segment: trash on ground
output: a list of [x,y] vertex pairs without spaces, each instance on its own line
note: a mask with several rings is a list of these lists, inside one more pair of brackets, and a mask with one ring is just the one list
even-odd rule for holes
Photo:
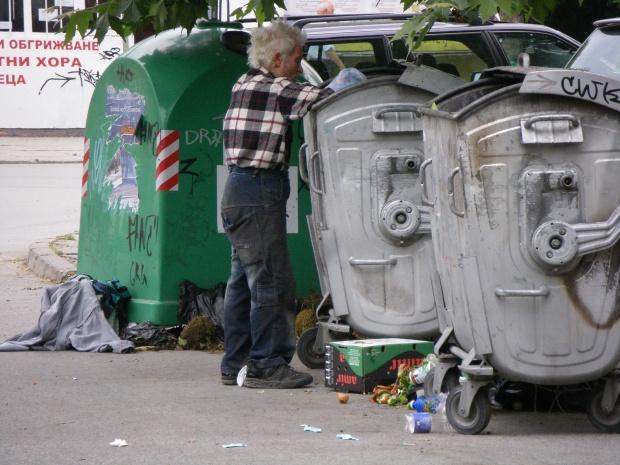
[[405,427],[405,431],[408,431],[410,433],[430,433],[432,426],[432,422],[431,415],[425,412],[419,413],[416,412],[405,415],[406,422]]
[[248,368],[247,365],[244,365],[239,372],[237,376],[237,385],[240,387],[242,387],[246,377]]
[[346,404],[347,403],[349,399],[349,395],[345,393],[339,393],[338,396],[338,402],[342,404]]
[[313,426],[307,426],[307,424],[304,428],[304,431],[307,432],[321,433],[321,428],[311,427]]
[[370,400],[372,402],[393,406],[409,404],[417,399],[417,391],[422,387],[428,371],[435,366],[435,354],[428,354],[424,360],[418,367],[412,368],[404,364],[399,365],[397,374],[397,378],[395,382],[389,385],[378,385],[373,390],[373,394]]
[[111,446],[121,447],[128,446],[128,444],[125,440],[121,439],[115,439],[114,441],[110,443],[110,447]]
[[179,286],[177,317],[181,321],[190,321],[199,316],[208,316],[220,330],[221,341],[223,342],[224,316],[224,299],[226,287],[226,283],[219,283],[209,289],[200,288],[195,284],[187,280],[183,280]]
[[[0,351],[17,351],[40,350],[56,351],[72,349],[83,352],[99,352],[130,353],[134,352],[134,344],[130,341],[122,340],[108,321],[101,305],[102,299],[93,286],[93,282],[100,283],[105,290],[109,286],[103,282],[93,281],[88,275],[78,275],[59,285],[46,288],[41,299],[41,312],[37,322],[32,328],[5,341],[0,341]],[[126,302],[119,299],[118,304]],[[122,299],[130,298],[126,295]],[[118,289],[123,287],[117,284]]]
[[349,434],[337,434],[337,438],[339,439],[346,440],[350,440],[359,441],[359,439],[354,437]]
[[439,432],[450,433],[455,431],[447,419],[446,408],[447,393],[440,393],[436,396],[420,396],[417,400],[411,402],[408,407],[414,411],[405,415],[406,423],[404,429],[411,433],[426,433],[431,432],[435,433]]
[[173,329],[160,326],[154,324],[149,321],[145,321],[138,324],[130,323],[127,327],[124,334],[125,339],[134,343],[136,347],[147,346],[156,346],[163,349],[170,348],[176,348],[177,344],[177,335],[174,334]]
[[247,447],[247,445],[246,444],[238,443],[234,443],[232,444],[222,445],[223,448],[234,448],[243,447]]
[[410,371],[409,376],[411,384],[418,386],[423,386],[425,379],[427,374],[431,368],[435,367],[435,363],[436,357],[434,354],[429,354],[421,364],[416,368]]
[[211,317],[205,315],[201,315],[191,320],[184,328],[179,336],[178,341],[179,346],[186,350],[196,350],[223,351],[223,330],[215,324]]

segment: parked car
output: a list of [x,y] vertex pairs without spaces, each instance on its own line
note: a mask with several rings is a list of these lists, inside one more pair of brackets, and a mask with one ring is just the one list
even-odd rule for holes
[[556,30],[542,25],[500,22],[489,22],[479,25],[471,25],[464,23],[435,23],[425,37],[420,47],[410,54],[404,40],[391,40],[408,18],[403,15],[378,18],[361,15],[340,17],[336,16],[327,17],[316,16],[295,21],[306,33],[308,38],[305,53],[306,60],[317,72],[324,81],[333,77],[341,70],[326,52],[332,48],[345,66],[366,70],[377,68],[398,68],[399,63],[417,61],[450,73],[468,81],[477,79],[482,70],[495,66],[516,65],[519,54],[528,52],[531,66],[564,67],[579,47],[579,42]]
[[569,62],[566,67],[568,68],[579,69],[620,79],[620,18],[599,20],[594,23],[595,29],[582,45]]

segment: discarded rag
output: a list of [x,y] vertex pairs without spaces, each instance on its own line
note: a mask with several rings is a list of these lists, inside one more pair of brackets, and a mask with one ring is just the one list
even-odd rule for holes
[[0,352],[7,351],[44,350],[52,351],[73,349],[85,352],[99,352],[130,353],[135,350],[134,344],[129,341],[121,340],[112,328],[106,319],[90,280],[87,276],[80,275],[62,284],[45,289],[41,301],[41,312],[38,323],[29,330],[0,343]]

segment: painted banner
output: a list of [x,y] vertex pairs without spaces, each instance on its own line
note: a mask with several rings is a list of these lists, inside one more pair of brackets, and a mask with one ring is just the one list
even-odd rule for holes
[[[334,5],[334,14],[366,14],[381,13],[396,14],[403,13],[403,6],[399,0],[330,0]],[[283,15],[311,15],[316,14],[321,0],[285,0],[286,10]]]
[[119,55],[123,52],[124,43],[120,37],[111,34],[100,44],[92,38],[76,39],[64,46],[64,34],[42,33],[0,32],[0,101],[2,105],[0,109],[0,128],[84,128],[90,102],[94,88],[106,67]]

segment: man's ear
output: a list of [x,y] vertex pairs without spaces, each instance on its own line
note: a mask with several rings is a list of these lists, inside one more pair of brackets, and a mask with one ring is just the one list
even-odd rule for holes
[[276,52],[275,55],[274,53],[273,62],[276,67],[280,67],[282,65],[283,57],[281,52]]

